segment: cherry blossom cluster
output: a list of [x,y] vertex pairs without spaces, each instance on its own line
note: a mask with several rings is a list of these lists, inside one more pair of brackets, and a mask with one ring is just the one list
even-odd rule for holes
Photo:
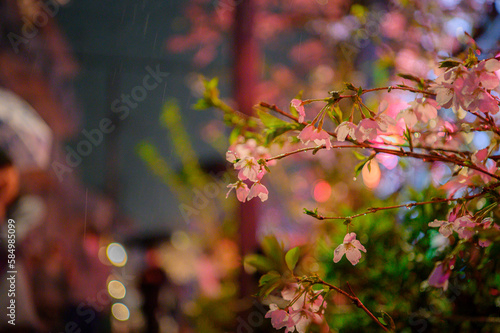
[[463,110],[474,112],[480,111],[486,114],[495,114],[499,111],[498,100],[491,94],[491,90],[499,86],[500,82],[498,77],[494,72],[500,70],[500,63],[497,59],[482,60],[470,68],[461,65],[451,68],[439,76],[431,87],[432,90],[436,92],[436,102],[444,108],[451,108],[456,112]]
[[[494,224],[492,219],[488,217],[483,219],[479,222],[468,212],[460,216],[459,217],[460,212],[458,206],[450,212],[446,221],[436,220],[427,224],[431,227],[439,227],[439,233],[445,237],[450,237],[455,231],[460,239],[468,240],[476,234],[476,228],[480,227],[484,229],[495,228],[496,230],[500,230],[500,226],[495,223]],[[486,247],[490,245],[491,241],[483,239],[480,239],[478,243],[481,247]]]
[[326,303],[322,295],[323,290],[314,291],[309,287],[300,286],[297,284],[291,284],[282,290],[281,294],[283,299],[288,305],[282,310],[275,302],[269,305],[270,309],[264,317],[271,318],[271,324],[276,329],[285,328],[285,333],[294,332],[305,333],[307,328],[311,323],[320,324],[324,323],[324,312],[326,307]]
[[[327,150],[331,149],[331,145],[330,136],[326,131],[322,129],[323,121],[325,116],[324,112],[320,112],[313,121],[309,124],[305,126],[298,136],[298,137],[305,145],[312,141],[317,145],[325,145]],[[297,111],[299,115],[298,120],[299,123],[303,123],[306,115],[305,110],[303,105],[303,101],[294,98],[291,102],[291,106],[293,106]],[[315,127],[314,124],[318,119],[318,127]]]
[[[477,233],[478,229],[488,229],[493,228],[500,231],[500,226],[493,222],[493,219],[488,217],[483,219],[479,222],[468,212],[460,214],[460,208],[456,207],[451,210],[446,221],[442,221],[436,220],[427,224],[431,227],[439,227],[439,233],[443,236],[448,238],[455,232],[457,233],[459,238],[463,240],[469,240]],[[455,264],[455,257],[437,263],[434,269],[431,273],[428,280],[429,285],[438,288],[443,288],[443,290],[447,290],[449,281],[448,281]],[[478,245],[482,247],[487,247],[491,245],[491,240],[479,238]]]
[[[453,241],[454,232],[460,240],[459,247],[466,243],[486,247],[491,246],[491,239],[483,234],[485,229],[500,231],[500,226],[489,217],[491,210],[478,208],[475,214],[468,210],[468,201],[496,191],[500,184],[497,163],[499,156],[493,156],[498,149],[497,141],[491,140],[487,148],[464,151],[467,133],[487,132],[493,135],[500,135],[497,118],[492,116],[499,112],[500,61],[493,59],[478,61],[475,54],[471,53],[463,63],[452,60],[442,63],[444,69],[436,69],[437,78],[433,80],[413,80],[419,87],[401,85],[365,90],[346,84],[349,93],[331,92],[328,98],[303,100],[296,98],[290,101],[291,112],[287,113],[272,105],[260,103],[264,107],[288,118],[288,123],[280,119],[267,126],[270,131],[281,125],[284,134],[290,132],[295,136],[289,142],[315,143],[316,147],[305,147],[271,157],[267,148],[258,144],[253,135],[246,139],[241,138],[229,148],[226,157],[238,172],[238,181],[228,185],[229,193],[234,188],[238,199],[241,203],[258,196],[264,202],[268,197],[268,189],[260,183],[264,175],[269,171],[268,166],[282,158],[297,153],[313,150],[313,154],[320,149],[329,150],[336,147],[372,149],[370,156],[363,155],[367,164],[376,156],[383,164],[385,159],[396,160],[407,157],[420,159],[425,162],[431,162],[431,173],[440,166],[454,165],[453,173],[441,188],[447,192],[447,197],[415,203],[405,207],[444,202],[458,202],[445,220],[435,220],[427,226],[439,228],[439,234]],[[313,291],[310,285],[292,284],[281,291],[282,298],[270,304],[270,309],[266,314],[275,329],[283,329],[287,332],[305,332],[310,323],[323,324],[326,304],[321,291]],[[381,210],[403,208],[404,204],[384,207],[369,208],[367,212],[344,217],[322,215],[314,211],[305,210],[307,214],[322,220],[329,219],[345,220],[347,230],[342,243],[334,249],[333,263],[339,263],[344,256],[353,266],[358,264],[367,250],[357,238],[357,233],[349,231],[352,219]],[[450,277],[455,267],[456,250],[437,263],[428,279],[428,286],[447,289]],[[375,112],[365,105],[362,97],[365,93],[383,90],[385,94]],[[313,102],[324,102],[324,106],[311,121],[307,120],[306,107]],[[351,299],[360,307],[370,314],[353,292],[348,293],[321,280],[323,284]],[[351,102],[351,114],[344,116],[337,102],[348,98]],[[393,90],[400,90],[408,97],[408,91],[417,95],[411,101],[388,95]],[[336,127],[330,131],[323,127],[325,119],[330,118]],[[443,116],[452,113],[446,110],[451,109],[457,118]],[[332,140],[344,143],[333,147]],[[269,119],[261,117],[263,125]],[[379,326],[384,326],[376,319]]]
[[[226,159],[233,164],[235,169],[239,170],[238,175],[238,181],[227,186],[229,189],[226,198],[232,190],[235,189],[237,197],[240,202],[244,202],[258,196],[264,203],[268,198],[268,191],[261,181],[266,172],[267,162],[264,160],[269,157],[268,149],[262,146],[257,145],[256,140],[250,139],[244,142],[241,137],[238,142],[232,145],[226,153]],[[253,182],[250,188],[245,181]],[[268,164],[272,165],[273,161]]]

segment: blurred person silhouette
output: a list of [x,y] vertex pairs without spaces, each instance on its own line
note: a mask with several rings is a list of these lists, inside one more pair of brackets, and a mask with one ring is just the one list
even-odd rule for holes
[[156,249],[152,248],[147,248],[145,256],[146,262],[146,266],[139,279],[139,284],[138,288],[141,293],[143,299],[143,303],[141,307],[146,324],[144,332],[147,333],[156,333],[160,332],[160,327],[158,318],[160,313],[162,312],[159,300],[162,289],[167,286],[169,282],[166,274],[160,266],[159,256]]
[[[19,245],[29,228],[23,227],[23,218],[17,214],[23,205],[20,193],[20,172],[9,156],[4,151],[0,149],[0,227],[2,231],[2,236],[0,242],[0,296],[0,305],[2,318],[8,318],[6,309],[10,301],[8,294],[11,288],[7,281],[8,271],[16,271],[15,276],[15,303],[16,307],[15,314],[15,326],[10,324],[5,320],[0,321],[0,331],[16,329],[17,332],[43,331],[43,326],[36,313],[34,303],[33,295],[28,276],[28,267],[25,266],[22,249]],[[14,267],[8,267],[8,262],[7,221],[12,218],[15,222],[14,225],[16,245],[13,252],[15,255]]]

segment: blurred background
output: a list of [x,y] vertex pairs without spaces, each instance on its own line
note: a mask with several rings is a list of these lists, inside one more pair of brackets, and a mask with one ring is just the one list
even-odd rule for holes
[[[407,182],[415,189],[423,189],[435,180],[428,170],[408,181],[406,175],[414,171],[396,167],[397,161],[384,160],[358,182],[342,169],[357,162],[334,154],[287,163],[273,171],[272,199],[265,205],[252,201],[241,206],[234,198],[225,199],[226,185],[236,178],[224,158],[231,132],[217,110],[197,110],[194,106],[205,90],[200,76],[218,77],[222,97],[232,106],[249,115],[259,100],[285,107],[301,91],[310,98],[323,97],[331,90],[339,89],[345,81],[368,87],[390,82],[397,71],[429,77],[434,53],[449,57],[465,48],[459,39],[469,32],[487,53],[497,51],[500,34],[500,1],[481,0],[395,1],[302,0],[235,0],[145,1],[0,0],[0,205],[2,224],[2,260],[6,258],[6,220],[16,220],[17,324],[13,328],[1,319],[4,332],[267,332],[263,317],[265,311],[253,302],[257,279],[250,267],[243,268],[242,256],[259,250],[258,241],[269,234],[284,238],[286,247],[306,244],[318,232],[301,212],[305,206],[345,207],[346,213],[373,201],[395,197]],[[243,320],[251,308],[261,314],[259,325]],[[7,265],[2,261],[2,277],[7,274]],[[439,172],[451,173],[444,165]],[[478,148],[483,138],[475,139]],[[407,310],[416,311],[418,303]]]

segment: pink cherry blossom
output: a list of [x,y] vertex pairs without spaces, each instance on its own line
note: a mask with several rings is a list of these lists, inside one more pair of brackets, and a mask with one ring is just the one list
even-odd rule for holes
[[252,186],[248,194],[247,200],[250,200],[255,197],[259,197],[263,203],[265,201],[268,199],[268,191],[266,187],[259,182],[255,182]]
[[365,248],[356,238],[356,233],[348,233],[344,238],[343,244],[341,244],[335,249],[334,254],[334,262],[336,263],[340,261],[345,253],[347,258],[351,263],[352,265],[356,265],[359,261],[361,257],[361,251],[366,252]]
[[[249,139],[245,141],[245,137],[239,137],[236,142],[230,146],[226,155],[226,159],[233,163],[235,162],[234,158],[238,159],[242,159],[246,157],[253,157],[258,160],[259,159],[265,159],[270,157],[268,149],[265,147],[258,145],[255,139]],[[274,160],[269,163],[271,165]]]
[[455,261],[456,260],[452,259],[445,264],[438,262],[428,278],[428,282],[430,286],[437,288],[442,288],[446,291],[448,287],[448,281],[451,274]]
[[294,332],[305,333],[311,322],[319,324],[325,322],[323,317],[326,306],[322,294],[323,290],[314,291],[309,289],[305,290],[296,284],[290,284],[281,291],[283,300],[290,302],[290,305],[284,309],[280,309],[276,304],[270,304],[270,309],[266,314],[265,318],[271,318],[271,323],[275,329],[285,328],[285,332]]
[[306,144],[313,140],[316,145],[325,145],[328,151],[331,147],[330,135],[324,130],[316,128],[311,124],[305,127],[300,133],[297,137],[305,144]]
[[348,135],[349,137],[350,135],[351,139],[356,140],[356,134],[357,126],[351,122],[341,122],[343,123],[339,124],[335,130],[335,132],[337,135],[337,140],[340,141],[345,141]]
[[492,241],[491,240],[483,239],[479,239],[478,241],[478,245],[482,247],[487,247],[491,245],[492,243]]
[[490,113],[495,114],[499,112],[499,107],[497,101],[487,92],[480,90],[475,92],[470,99],[470,103],[466,106],[473,111],[478,110],[484,113]]
[[485,72],[484,72],[480,74],[479,79],[479,80],[484,88],[489,90],[494,89],[498,86],[500,82],[498,77],[493,73]]
[[417,123],[417,116],[414,107],[410,107],[401,111],[399,114],[397,118],[398,120],[402,118],[404,121],[407,127],[411,128],[415,126]]
[[473,163],[477,164],[485,161],[488,156],[488,148],[484,148],[484,149],[479,150],[472,155],[471,160]]
[[293,99],[291,102],[292,107],[293,107],[297,110],[299,114],[299,119],[297,120],[301,123],[304,122],[305,114],[305,110],[301,100],[297,99]]
[[260,166],[254,157],[247,156],[234,164],[235,169],[240,170],[237,177],[241,180],[245,180],[248,179],[253,182],[259,181],[259,176]]
[[472,229],[477,225],[473,221],[471,216],[464,216],[457,218],[454,222],[454,229],[458,234],[461,239],[467,239],[471,238],[474,234],[474,230]]
[[238,159],[238,155],[234,152],[230,150],[226,152],[226,159],[228,162],[235,163]]
[[419,120],[423,122],[427,122],[432,119],[434,119],[438,116],[437,110],[441,108],[435,100],[427,98],[420,98],[410,104],[413,106],[416,115]]
[[440,221],[436,219],[435,221],[429,223],[428,226],[433,227],[441,227],[439,228],[439,232],[443,237],[448,237],[452,235],[454,230],[454,224],[453,222],[445,221]]
[[374,120],[372,120],[367,118],[362,120],[361,120],[359,124],[355,135],[358,141],[361,142],[368,140],[375,140],[377,136],[377,130],[379,127],[378,123]]
[[229,190],[226,195],[226,199],[228,197],[230,192],[234,189],[235,189],[237,197],[240,202],[245,202],[250,191],[248,187],[245,183],[241,181],[237,181],[236,183],[230,184],[226,187],[230,189]]
[[436,100],[438,104],[446,108],[452,107],[456,113],[461,109],[465,110],[496,114],[499,110],[498,104],[494,97],[489,93],[489,90],[496,88],[500,82],[494,73],[500,65],[496,59],[491,59],[486,61],[482,61],[473,67],[469,69],[463,66],[458,66],[445,72],[437,78],[432,86],[437,95]]
[[272,326],[276,329],[280,329],[284,327],[288,327],[292,326],[293,323],[287,311],[281,309],[275,304],[269,304],[270,310],[266,313],[265,318],[271,318],[271,322]]
[[379,113],[375,118],[376,123],[377,122],[379,130],[386,133],[390,126],[395,126],[396,124],[396,120],[391,117],[390,116],[383,113]]
[[498,231],[500,231],[500,225],[497,224],[493,222],[493,219],[488,217],[488,218],[483,219],[483,220],[480,225],[481,226],[485,229],[488,229],[492,227]]
[[458,233],[460,239],[468,239],[472,237],[474,233],[473,228],[477,225],[473,221],[471,216],[469,215],[462,216],[457,218],[455,213],[452,211],[449,216],[449,221],[442,221],[436,220],[427,224],[431,227],[440,227],[439,231],[444,237],[448,237],[452,235],[454,231]]

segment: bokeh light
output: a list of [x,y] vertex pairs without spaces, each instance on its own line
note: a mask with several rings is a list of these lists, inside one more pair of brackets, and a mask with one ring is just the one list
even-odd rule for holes
[[320,203],[325,202],[330,198],[332,191],[330,184],[324,180],[320,180],[314,185],[313,194],[315,200]]
[[130,316],[130,312],[127,306],[122,303],[116,303],[112,305],[111,311],[114,318],[120,321],[124,321],[128,320]]
[[381,177],[380,167],[379,166],[377,161],[373,159],[369,162],[363,167],[362,172],[363,181],[366,186],[371,189],[375,188],[379,185]]
[[121,244],[117,243],[112,243],[107,246],[106,250],[106,254],[109,261],[114,265],[118,267],[121,267],[125,265],[127,261],[127,254],[124,248]]
[[116,299],[120,299],[124,298],[126,294],[126,289],[122,282],[115,280],[113,280],[108,283],[108,291],[111,296]]

